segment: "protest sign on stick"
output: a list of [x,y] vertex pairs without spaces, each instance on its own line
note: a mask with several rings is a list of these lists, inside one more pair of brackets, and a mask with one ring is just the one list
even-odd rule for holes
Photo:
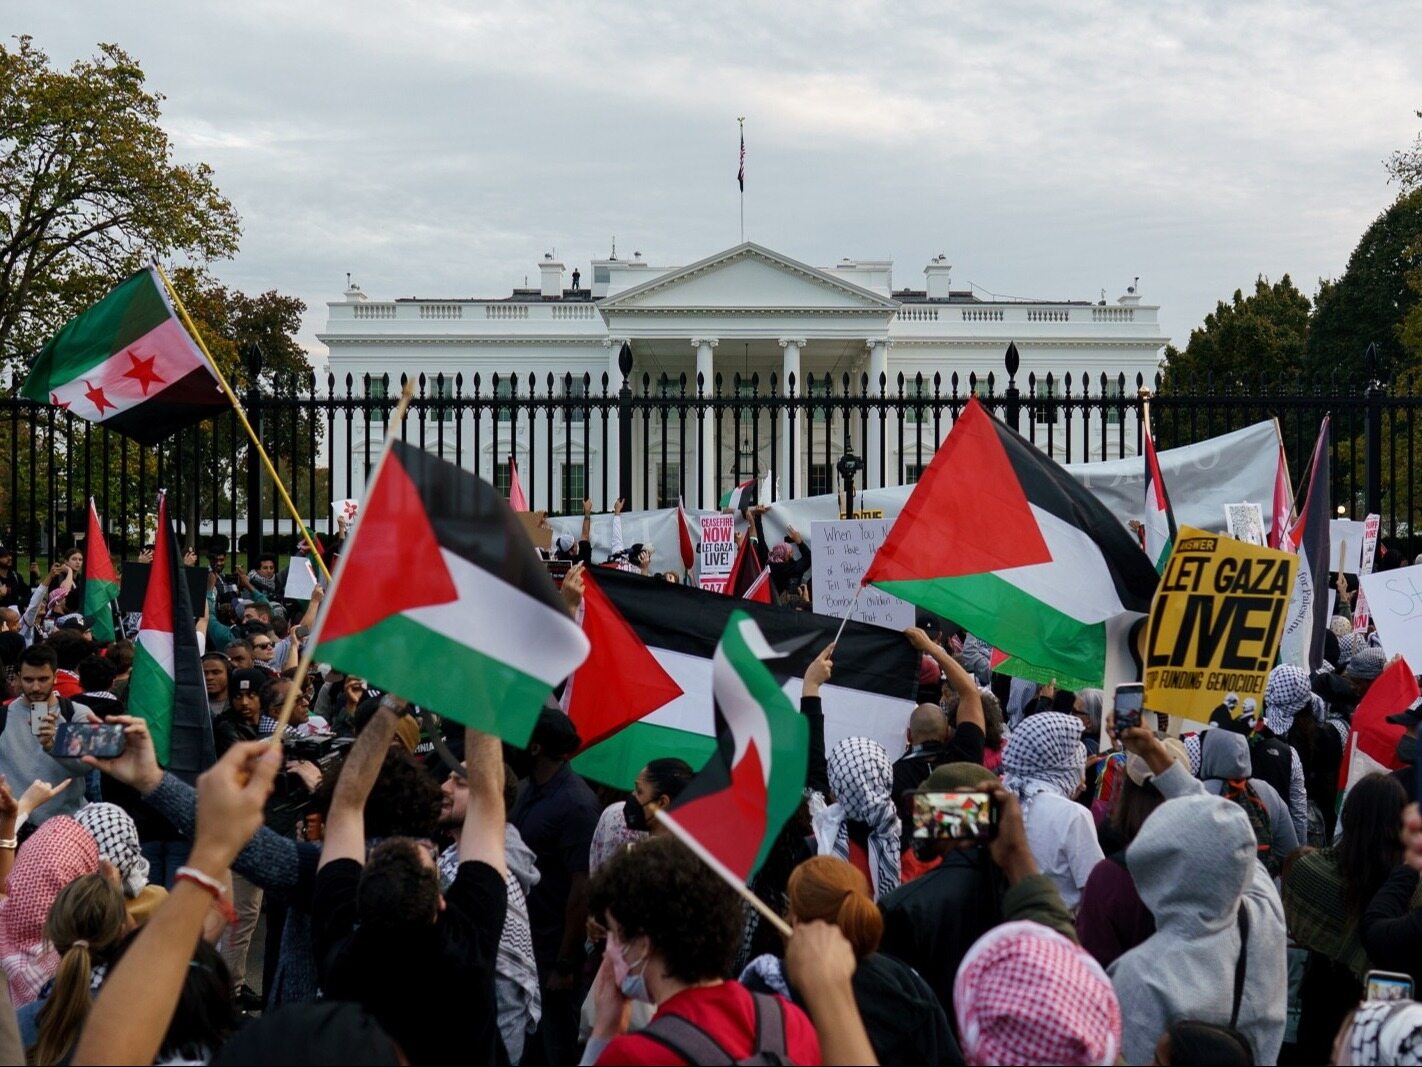
[[1422,663],[1422,564],[1406,568],[1365,575],[1360,578],[1360,587],[1366,596],[1372,620],[1385,651],[1389,656],[1400,654],[1412,664]]
[[818,614],[848,618],[897,630],[913,626],[915,621],[915,607],[908,602],[871,586],[861,588],[861,579],[893,524],[893,520],[875,519],[816,522],[811,524],[811,582],[813,609]]
[[1375,561],[1378,535],[1380,528],[1380,516],[1376,514],[1369,514],[1364,521],[1362,552],[1359,571],[1360,583],[1353,619],[1354,629],[1360,631],[1366,631],[1370,621],[1370,614],[1366,595],[1361,588],[1361,576],[1372,573]]
[[1145,704],[1150,710],[1205,721],[1229,692],[1262,700],[1270,671],[1274,665],[1299,559],[1292,554],[1256,546],[1189,527],[1182,527],[1153,603],[1148,628],[1145,669]]
[[309,559],[303,556],[293,556],[288,568],[287,579],[283,593],[285,599],[302,601],[309,600],[318,583],[315,572]]
[[344,520],[348,523],[353,522],[359,511],[359,501],[353,498],[332,501],[332,510],[333,518],[337,520]]
[[725,593],[735,555],[734,523],[736,517],[732,514],[702,515],[699,520],[701,529],[699,582],[702,589],[720,593]]

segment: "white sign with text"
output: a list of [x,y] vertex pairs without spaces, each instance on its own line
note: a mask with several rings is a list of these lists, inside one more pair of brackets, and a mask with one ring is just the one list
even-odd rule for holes
[[725,592],[736,550],[734,523],[736,517],[731,514],[702,515],[699,520],[701,532],[699,582],[700,588],[719,593]]
[[1411,664],[1422,664],[1422,564],[1411,567],[1362,576],[1359,583],[1366,596],[1372,622],[1388,656],[1400,654]]
[[[842,618],[860,587],[860,581],[893,524],[893,518],[811,522],[812,578],[813,611],[820,614]],[[855,620],[899,630],[913,626],[916,618],[915,607],[908,602],[884,593],[873,587],[864,587],[850,617]]]

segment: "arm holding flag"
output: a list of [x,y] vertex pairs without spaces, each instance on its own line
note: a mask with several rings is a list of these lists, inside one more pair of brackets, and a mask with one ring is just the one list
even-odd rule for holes
[[391,705],[396,701],[384,696],[377,711],[351,748],[336,784],[327,818],[318,870],[339,859],[351,859],[363,865],[366,853],[364,808],[391,743],[401,711]]
[[502,878],[507,874],[505,851],[504,773],[501,744],[497,738],[471,728],[466,731],[466,755],[468,798],[465,817],[459,841],[459,863],[482,862],[494,868]]

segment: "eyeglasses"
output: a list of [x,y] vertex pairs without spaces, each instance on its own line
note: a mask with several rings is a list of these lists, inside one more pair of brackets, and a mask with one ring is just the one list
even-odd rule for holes
[[270,642],[253,642],[252,646],[254,650],[265,650],[274,648],[274,643]]

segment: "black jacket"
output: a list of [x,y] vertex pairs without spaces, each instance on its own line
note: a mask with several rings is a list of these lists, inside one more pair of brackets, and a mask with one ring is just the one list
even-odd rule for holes
[[1394,869],[1375,894],[1365,910],[1359,933],[1370,960],[1376,968],[1407,973],[1413,976],[1414,983],[1422,982],[1422,909],[1413,910],[1411,901],[1418,888],[1418,872],[1405,864]]

